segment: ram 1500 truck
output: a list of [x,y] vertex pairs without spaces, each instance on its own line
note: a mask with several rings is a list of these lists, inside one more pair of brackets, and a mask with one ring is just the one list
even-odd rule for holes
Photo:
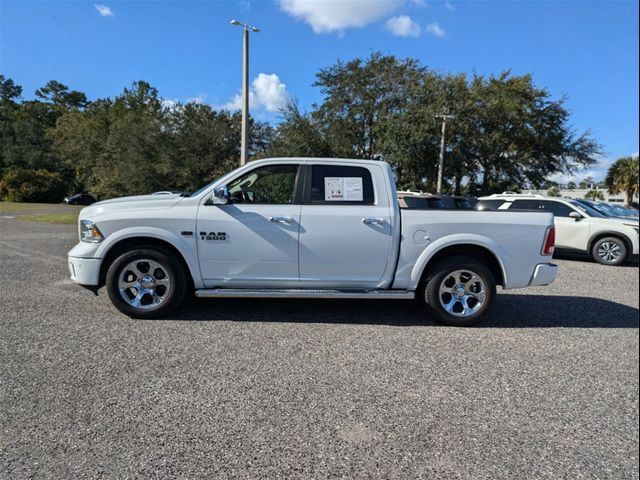
[[81,210],[79,217],[79,243],[69,252],[68,263],[73,281],[96,292],[104,285],[115,307],[132,318],[153,318],[164,316],[180,305],[187,291],[194,290],[197,297],[248,297],[291,298],[306,297],[364,299],[418,299],[439,322],[452,325],[471,325],[488,310],[496,294],[496,284],[506,289],[550,284],[556,277],[558,267],[550,262],[554,246],[554,221],[552,213],[522,212],[485,212],[465,210],[400,210],[392,168],[381,161],[309,158],[277,158],[250,162],[191,194],[144,195],[101,201]]

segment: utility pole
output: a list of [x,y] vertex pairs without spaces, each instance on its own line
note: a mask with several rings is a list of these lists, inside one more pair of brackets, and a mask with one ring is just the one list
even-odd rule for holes
[[248,143],[249,121],[249,32],[260,32],[258,28],[241,22],[237,20],[233,20],[229,23],[234,26],[239,26],[243,28],[243,70],[242,93],[242,113],[241,136],[241,149],[240,166],[244,165],[248,158]]
[[436,115],[436,118],[442,118],[442,126],[441,141],[439,161],[438,169],[437,186],[437,193],[442,195],[443,172],[444,164],[445,142],[446,125],[447,121],[452,120],[456,117],[454,115],[446,114],[441,115]]

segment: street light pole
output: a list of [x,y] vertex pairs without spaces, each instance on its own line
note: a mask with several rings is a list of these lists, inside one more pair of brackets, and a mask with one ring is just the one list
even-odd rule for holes
[[445,114],[443,115],[436,115],[436,118],[442,118],[442,127],[441,140],[439,162],[438,168],[437,187],[437,193],[442,195],[443,172],[444,164],[445,142],[446,124],[448,120],[453,120],[456,116]]
[[248,94],[249,85],[249,30],[246,28],[243,29],[243,67],[242,96],[242,115],[241,138],[241,151],[240,164],[241,166],[246,163],[248,155],[248,131],[249,127],[248,123],[249,107],[249,92]]
[[243,70],[242,93],[242,113],[241,136],[241,147],[240,166],[244,165],[248,158],[248,144],[249,122],[249,32],[260,32],[258,28],[241,22],[237,20],[231,20],[231,25],[243,27]]

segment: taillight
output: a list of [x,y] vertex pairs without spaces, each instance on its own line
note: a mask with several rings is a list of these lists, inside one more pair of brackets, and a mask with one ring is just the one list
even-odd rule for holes
[[551,255],[554,253],[555,237],[555,226],[551,226],[547,229],[543,248],[541,254],[544,255]]

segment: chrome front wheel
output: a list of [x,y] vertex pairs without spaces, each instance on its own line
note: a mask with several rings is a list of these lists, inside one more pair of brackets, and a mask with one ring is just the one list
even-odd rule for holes
[[167,272],[167,268],[156,261],[146,258],[135,260],[127,264],[121,271],[118,282],[118,287],[121,298],[129,305],[134,308],[145,310],[153,309],[159,306],[170,296],[172,287],[171,280]]
[[133,318],[159,318],[169,313],[180,305],[184,297],[188,283],[186,270],[173,254],[157,246],[149,246],[130,250],[124,253],[114,260],[107,271],[106,286],[112,303],[123,313]]

